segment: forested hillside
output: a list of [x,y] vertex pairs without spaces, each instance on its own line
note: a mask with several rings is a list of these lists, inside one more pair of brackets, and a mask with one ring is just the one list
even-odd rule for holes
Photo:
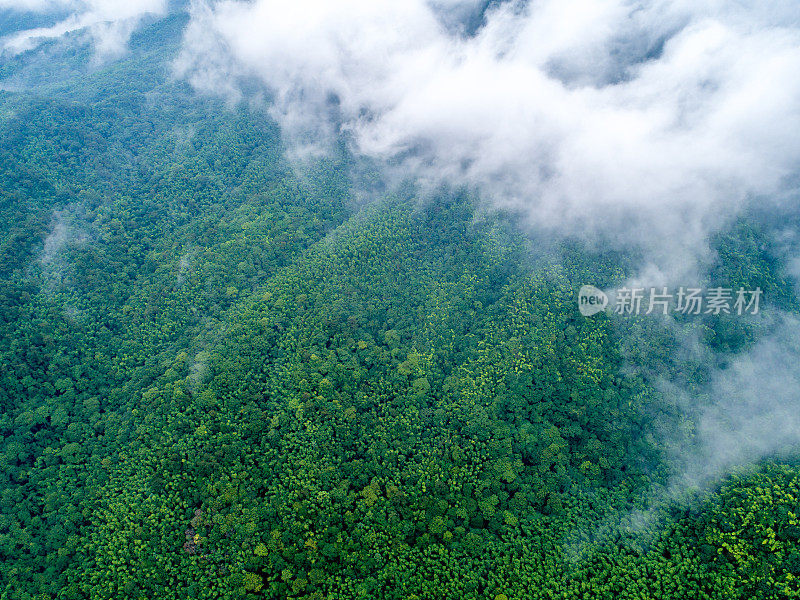
[[[90,50],[66,50],[55,44],[3,60],[0,118],[0,600],[147,598],[450,599],[776,599],[800,597],[800,469],[790,451],[675,492],[681,462],[674,449],[693,447],[703,406],[713,405],[713,374],[750,349],[770,324],[723,314],[674,320],[579,314],[575,296],[583,283],[615,287],[634,274],[634,258],[573,240],[543,241],[521,228],[512,213],[490,210],[465,188],[422,193],[413,180],[364,196],[353,182],[379,178],[342,143],[331,153],[293,162],[278,126],[262,105],[227,102],[199,94],[170,70],[186,17],[156,19],[135,33],[123,59],[86,66]],[[767,233],[772,218],[755,212],[736,220],[713,240],[714,259],[700,284],[763,289],[767,307],[792,315],[799,308],[785,262],[786,248]],[[673,400],[666,382],[693,395],[693,412]],[[680,352],[689,337],[699,350]]]

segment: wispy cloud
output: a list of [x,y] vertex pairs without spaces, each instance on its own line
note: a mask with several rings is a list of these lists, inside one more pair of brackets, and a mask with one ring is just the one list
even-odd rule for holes
[[86,31],[94,44],[95,52],[102,57],[119,55],[123,52],[130,36],[139,23],[142,17],[148,14],[163,14],[167,9],[167,0],[52,0],[47,2],[39,0],[0,0],[0,9],[6,9],[42,13],[54,13],[63,17],[54,24],[49,26],[19,31],[5,38],[0,42],[4,51],[17,54],[33,49],[46,40],[58,38],[74,32]]
[[800,438],[800,322],[794,315],[779,314],[771,334],[763,338],[748,352],[733,359],[727,369],[715,371],[710,387],[711,405],[702,410],[696,426],[697,451],[691,453],[679,486],[685,485],[702,486],[716,479],[734,466],[749,464],[770,456],[778,456],[798,451]]
[[[199,89],[237,100],[268,94],[270,110],[294,147],[320,149],[344,135],[356,152],[427,185],[469,186],[488,206],[514,210],[530,228],[559,237],[573,236],[617,249],[637,250],[643,260],[635,277],[644,285],[689,283],[711,257],[710,238],[752,205],[785,209],[797,201],[800,164],[800,17],[795,1],[727,2],[712,0],[540,0],[533,2],[444,2],[372,0],[298,0],[290,4],[270,0],[195,2],[176,71]],[[697,419],[691,441],[673,439],[676,474],[664,495],[673,499],[692,486],[706,486],[735,465],[748,464],[800,443],[798,368],[800,326],[792,316],[778,315],[779,322],[756,345],[721,369],[711,368],[704,409],[679,382],[667,383],[661,392]],[[710,352],[688,340],[684,352]]]
[[237,98],[242,80],[257,78],[272,95],[272,110],[292,142],[314,147],[342,133],[351,136],[355,151],[398,165],[421,181],[471,186],[493,205],[515,209],[534,227],[562,235],[578,234],[615,246],[641,246],[658,269],[676,273],[704,255],[708,235],[753,201],[784,196],[800,163],[800,47],[800,23],[791,2],[556,0],[499,3],[483,15],[482,25],[469,34],[466,19],[474,19],[479,3],[371,0],[299,0],[290,4],[270,0],[226,1],[217,3],[196,2],[177,69],[197,87]]

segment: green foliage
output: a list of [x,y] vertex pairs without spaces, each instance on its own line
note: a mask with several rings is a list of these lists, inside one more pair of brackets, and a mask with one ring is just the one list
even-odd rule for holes
[[[384,598],[521,600],[531,598],[797,598],[800,573],[797,470],[781,465],[728,481],[695,508],[659,516],[659,532],[642,545],[619,532],[598,535],[598,524],[627,511],[665,478],[658,431],[686,425],[651,385],[659,374],[702,388],[704,368],[675,360],[676,335],[639,322],[623,333],[605,314],[588,320],[577,313],[574,295],[582,283],[610,284],[625,277],[626,260],[567,245],[533,265],[521,236],[499,216],[476,219],[471,198],[451,192],[423,202],[410,197],[385,197],[359,209],[349,194],[353,165],[345,150],[296,170],[286,162],[278,130],[261,113],[204,100],[163,76],[164,56],[181,23],[168,18],[147,30],[164,43],[151,53],[145,39],[134,39],[132,57],[60,86],[41,83],[40,94],[3,93],[0,102],[0,310],[0,598]],[[788,289],[755,229],[742,224],[718,242],[720,263],[710,276],[762,287],[777,297]],[[709,346],[729,353],[747,346],[753,332],[712,320],[701,324]],[[65,69],[79,58],[61,57]],[[6,71],[25,72],[16,61]]]

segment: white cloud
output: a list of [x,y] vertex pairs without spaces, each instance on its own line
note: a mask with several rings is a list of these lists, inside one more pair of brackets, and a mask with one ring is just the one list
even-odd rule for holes
[[733,359],[727,369],[715,371],[709,392],[715,402],[703,410],[698,420],[696,431],[697,449],[688,456],[689,460],[681,484],[704,485],[736,466],[749,464],[768,456],[797,452],[800,433],[800,373],[797,367],[800,359],[800,321],[792,315],[779,314],[774,333],[763,338],[748,352]]
[[62,9],[75,3],[71,0],[0,0],[0,9],[35,12],[49,12]]
[[[795,1],[725,3],[715,0],[544,0],[502,3],[483,15],[482,25],[470,35],[453,20],[474,18],[478,2],[446,7],[421,0],[341,0],[252,1],[227,0],[217,3],[196,2],[177,70],[198,88],[239,100],[254,78],[272,93],[271,110],[293,145],[319,147],[345,132],[356,152],[380,159],[422,182],[471,186],[489,206],[511,208],[534,228],[560,236],[574,236],[622,249],[639,248],[645,258],[637,278],[641,286],[692,283],[694,274],[709,256],[708,238],[751,205],[794,202],[800,164],[800,18]],[[798,322],[784,316],[778,334],[768,336],[724,371],[715,371],[709,393],[714,402],[699,414],[693,447],[677,449],[686,469],[670,494],[680,493],[687,485],[708,483],[727,469],[797,445]],[[679,398],[687,393],[674,388],[667,392]]]
[[[318,0],[241,2],[228,0],[214,4],[196,3],[178,69],[197,86],[236,96],[236,77],[255,76],[274,94],[273,111],[291,140],[313,146],[343,131],[352,133],[357,151],[388,160],[403,156],[403,167],[422,180],[470,185],[494,205],[519,209],[533,226],[561,234],[578,234],[622,246],[630,242],[644,247],[661,270],[677,273],[703,255],[705,237],[755,198],[779,194],[800,162],[800,79],[800,26],[789,2],[730,4],[712,1],[543,0],[526,4],[508,2],[485,14],[485,24],[471,37],[453,29],[442,15],[442,5],[418,0],[344,0],[335,4]],[[461,3],[466,15],[477,4]]]
[[49,2],[42,2],[38,0],[0,0],[0,8],[33,12],[67,14],[64,18],[51,26],[25,30],[9,35],[1,41],[3,50],[16,54],[33,49],[46,40],[58,38],[70,33],[85,30],[89,33],[94,44],[96,53],[101,56],[117,55],[123,52],[131,34],[139,23],[142,17],[148,14],[163,14],[167,8],[167,0],[56,0]]

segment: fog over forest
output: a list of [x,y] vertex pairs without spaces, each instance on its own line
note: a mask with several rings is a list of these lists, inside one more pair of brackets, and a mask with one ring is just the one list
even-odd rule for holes
[[800,207],[800,13],[796,1],[570,0],[295,0],[0,0],[0,600],[147,598],[448,599],[787,599],[800,597]]

